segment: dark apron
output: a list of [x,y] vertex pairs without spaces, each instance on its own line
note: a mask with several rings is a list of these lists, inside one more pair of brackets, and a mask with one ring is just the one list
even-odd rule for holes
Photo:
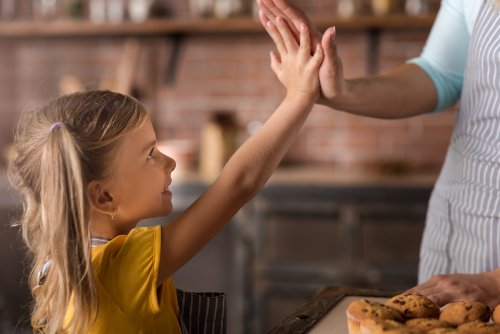
[[226,296],[222,293],[187,292],[177,289],[177,297],[179,308],[179,320],[183,334],[226,334],[226,324],[227,320],[226,313]]

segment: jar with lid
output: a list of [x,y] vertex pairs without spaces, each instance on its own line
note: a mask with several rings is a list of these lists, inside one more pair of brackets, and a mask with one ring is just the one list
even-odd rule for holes
[[222,19],[242,14],[246,11],[245,0],[215,0],[214,5],[214,13],[216,17]]
[[108,0],[107,3],[107,19],[111,22],[120,22],[124,20],[125,14],[125,0]]
[[89,17],[91,22],[97,23],[101,23],[105,21],[106,21],[106,0],[90,0],[89,3]]
[[236,149],[237,145],[237,135],[238,129],[236,120],[233,113],[225,111],[220,111],[214,113],[208,121],[204,125],[201,130],[200,155],[199,163],[200,175],[206,180],[212,181],[217,178],[225,164],[229,159]]
[[371,6],[373,14],[377,16],[382,16],[394,13],[394,12],[398,5],[397,0],[371,0]]
[[0,0],[0,18],[3,20],[10,20],[15,19],[16,13],[16,1],[14,0]]
[[145,21],[149,17],[152,4],[153,4],[153,0],[128,0],[128,11],[129,17],[132,21],[136,22],[140,22]]
[[416,16],[426,14],[428,13],[428,8],[427,4],[425,0],[406,0],[405,5],[405,11],[407,15],[411,15]]
[[338,16],[343,17],[350,17],[355,15],[359,12],[360,6],[359,0],[339,0],[337,4],[337,12]]
[[58,14],[58,5],[60,5],[57,0],[33,0],[32,4],[33,8],[33,20],[52,20],[56,18]]
[[189,3],[189,8],[191,16],[195,17],[196,18],[205,17],[209,17],[213,16],[214,8],[214,0],[190,0]]

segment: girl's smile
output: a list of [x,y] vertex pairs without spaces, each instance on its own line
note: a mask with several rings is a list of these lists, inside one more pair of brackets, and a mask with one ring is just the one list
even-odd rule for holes
[[136,226],[139,221],[143,219],[169,215],[172,210],[172,193],[169,189],[171,182],[171,174],[175,167],[175,161],[158,150],[156,142],[156,135],[151,121],[148,116],[143,124],[128,133],[121,139],[110,166],[110,177],[102,182],[102,186],[109,195],[110,205],[116,212],[116,217],[112,225],[106,219],[94,222],[94,226],[103,225],[114,230],[111,234],[117,235],[127,233]]

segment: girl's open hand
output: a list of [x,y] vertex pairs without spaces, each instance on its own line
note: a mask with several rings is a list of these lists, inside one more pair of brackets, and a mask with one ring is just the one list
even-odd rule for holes
[[315,28],[311,20],[303,11],[296,7],[287,0],[257,0],[260,9],[259,13],[259,17],[267,32],[271,35],[269,21],[276,23],[278,17],[283,18],[286,22],[291,30],[296,40],[300,40],[300,26],[305,24],[309,32],[312,49],[317,44],[321,44],[324,51],[324,59],[319,71],[320,85],[321,95],[319,103],[327,105],[343,95],[348,94],[347,89],[347,84],[344,78],[341,59],[338,55],[335,39],[336,32],[334,27],[331,27],[325,31],[323,35]]
[[300,38],[298,43],[286,21],[282,18],[278,17],[275,24],[269,20],[267,23],[267,29],[277,48],[278,52],[271,52],[271,67],[281,82],[287,89],[288,95],[305,95],[313,101],[315,101],[320,97],[319,69],[323,61],[324,56],[323,49],[319,43],[312,54],[310,36],[307,26],[303,24],[299,27],[300,33]]

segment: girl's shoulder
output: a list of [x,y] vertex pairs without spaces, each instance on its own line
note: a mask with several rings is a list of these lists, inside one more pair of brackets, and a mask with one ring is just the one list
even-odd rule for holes
[[133,229],[126,235],[120,235],[107,242],[93,248],[92,253],[93,263],[112,260],[116,262],[117,260],[122,259],[122,261],[134,261],[134,259],[139,258],[143,260],[144,256],[148,258],[159,254],[161,245],[161,226],[144,227],[137,227]]

